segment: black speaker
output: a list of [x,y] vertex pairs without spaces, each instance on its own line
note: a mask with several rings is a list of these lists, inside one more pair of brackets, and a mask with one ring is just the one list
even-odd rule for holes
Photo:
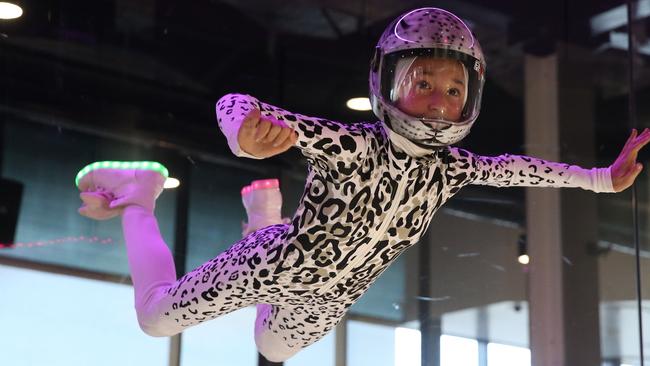
[[23,190],[23,184],[19,182],[2,178],[0,178],[0,245],[10,245],[14,244],[16,228]]

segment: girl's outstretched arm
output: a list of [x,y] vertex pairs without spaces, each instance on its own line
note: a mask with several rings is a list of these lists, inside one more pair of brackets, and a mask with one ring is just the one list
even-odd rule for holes
[[542,159],[526,156],[506,154],[494,157],[481,156],[460,148],[450,147],[451,165],[447,175],[458,184],[464,185],[468,184],[487,185],[502,187],[510,186],[545,187],[576,187],[597,192],[619,192],[630,187],[641,170],[641,164],[636,162],[637,155],[641,148],[650,141],[650,132],[647,128],[641,135],[637,136],[634,130],[616,161],[610,167],[586,169],[575,165],[546,161]]
[[[216,113],[219,126],[226,137],[231,150],[235,155],[259,159],[275,155],[285,151],[292,146],[299,148],[313,166],[320,169],[343,172],[356,170],[354,166],[362,161],[367,151],[367,133],[362,124],[347,124],[296,114],[260,101],[250,95],[236,94],[227,94],[216,103]],[[247,144],[249,151],[244,151],[240,143]],[[251,145],[251,138],[257,145]]]

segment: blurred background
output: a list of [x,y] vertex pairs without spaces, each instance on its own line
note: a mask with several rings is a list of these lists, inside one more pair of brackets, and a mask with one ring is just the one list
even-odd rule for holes
[[[376,119],[370,111],[351,110],[346,104],[349,99],[368,96],[368,63],[378,37],[391,20],[407,10],[424,6],[440,7],[456,14],[474,30],[488,61],[481,115],[462,147],[482,155],[524,154],[589,168],[609,166],[614,161],[632,129],[650,126],[650,0],[631,2],[631,25],[625,1],[551,1],[271,0],[93,0],[13,0],[21,11],[0,2],[0,23],[0,365],[194,365],[239,366],[272,365],[256,353],[253,337],[254,308],[247,308],[189,329],[173,338],[151,338],[139,330],[133,306],[133,294],[119,219],[94,222],[76,213],[81,203],[73,179],[87,163],[103,160],[156,160],[167,166],[180,185],[161,194],[156,211],[163,237],[174,253],[179,273],[184,273],[213,258],[241,237],[241,223],[246,217],[239,190],[254,179],[280,178],[285,217],[292,215],[305,183],[306,161],[297,150],[263,161],[233,157],[216,123],[214,109],[217,99],[230,92],[246,93],[293,112],[351,123]],[[351,310],[345,320],[330,335],[287,361],[285,365],[360,366],[389,365],[410,366],[641,365],[650,352],[648,339],[650,245],[647,165],[633,188],[617,194],[599,194],[579,189],[466,187],[437,213],[425,238],[398,258]],[[649,154],[642,151],[638,159],[646,165]]]

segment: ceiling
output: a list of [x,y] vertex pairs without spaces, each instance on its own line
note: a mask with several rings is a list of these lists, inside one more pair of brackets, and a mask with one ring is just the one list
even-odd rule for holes
[[[155,103],[165,94],[171,103],[165,103],[164,119],[191,120],[196,102],[202,103],[234,90],[248,92],[266,100],[309,113],[348,120],[370,118],[368,114],[354,114],[345,110],[341,102],[352,96],[367,94],[367,64],[376,40],[389,21],[401,12],[415,7],[432,5],[450,10],[468,22],[477,34],[488,59],[488,81],[519,101],[523,93],[522,66],[524,52],[542,55],[550,53],[558,41],[578,45],[599,54],[588,61],[596,68],[625,72],[627,59],[619,38],[626,27],[620,22],[622,1],[588,1],[578,6],[566,1],[550,1],[534,4],[519,1],[449,0],[435,2],[382,0],[272,0],[268,1],[204,0],[185,2],[169,0],[28,1],[17,0],[25,9],[25,16],[19,20],[0,23],[0,44],[3,49],[7,82],[14,87],[10,94],[23,90],[33,100],[51,98],[50,93],[83,94],[86,100],[107,100],[118,89],[122,95],[125,84],[138,84],[132,99],[136,108],[149,107],[161,113],[160,104]],[[627,91],[626,78],[618,72],[606,72],[593,79],[605,96],[617,96]],[[193,127],[212,126],[209,118],[190,122]],[[650,79],[644,75],[636,80],[642,88]],[[24,75],[29,75],[33,83],[27,86]],[[645,29],[645,17],[638,30]]]
[[[159,130],[162,125],[172,131],[182,125],[191,141],[195,132],[214,131],[212,111],[205,103],[231,91],[247,92],[267,101],[304,113],[345,120],[372,118],[368,113],[352,113],[343,107],[348,97],[367,95],[367,65],[376,40],[390,20],[405,10],[420,6],[433,5],[450,10],[466,20],[478,35],[488,62],[488,83],[517,102],[523,94],[522,69],[524,52],[540,55],[551,53],[558,41],[583,47],[595,55],[586,61],[596,70],[593,82],[605,97],[617,97],[627,92],[626,51],[619,49],[626,22],[620,23],[622,1],[590,1],[578,6],[566,1],[550,1],[534,4],[516,1],[465,0],[461,1],[329,0],[275,0],[267,1],[203,0],[188,2],[164,0],[33,1],[17,0],[25,9],[25,15],[18,20],[0,22],[0,39],[5,65],[4,84],[11,88],[6,104],[37,102],[65,108],[65,102],[86,105],[95,112],[97,103],[112,103],[108,114],[112,125],[119,119],[127,128],[134,124],[155,124]],[[639,67],[637,81],[639,88],[645,87],[650,79],[644,67]],[[643,13],[638,34],[642,36],[647,14]],[[145,110],[152,121],[135,114]]]

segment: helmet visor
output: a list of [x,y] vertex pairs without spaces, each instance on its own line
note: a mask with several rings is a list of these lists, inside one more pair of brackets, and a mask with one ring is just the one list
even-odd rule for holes
[[484,71],[483,67],[477,59],[467,54],[446,49],[410,49],[385,55],[381,67],[381,78],[380,82],[382,96],[385,101],[411,117],[424,121],[445,122],[453,124],[462,124],[473,120],[479,113]]

